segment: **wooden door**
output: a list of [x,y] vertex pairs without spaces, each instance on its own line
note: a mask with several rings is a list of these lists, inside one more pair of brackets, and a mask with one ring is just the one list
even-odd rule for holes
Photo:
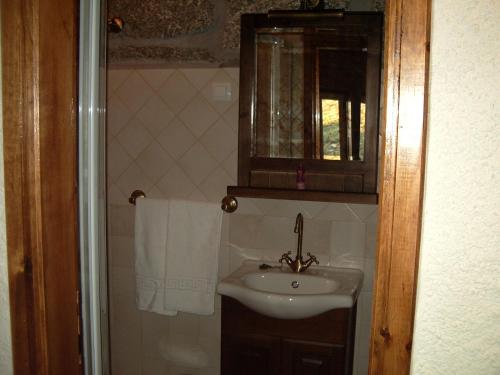
[[221,375],[257,375],[275,375],[279,374],[280,358],[280,339],[269,336],[238,336],[224,335],[222,339],[222,347],[221,360],[222,366],[221,371]]
[[14,369],[16,375],[76,375],[81,374],[79,288],[77,217],[77,62],[77,1],[39,0],[1,1],[2,31],[3,118],[5,173],[6,221]]
[[344,369],[345,351],[344,347],[328,344],[294,340],[284,339],[282,353],[282,375],[345,375]]

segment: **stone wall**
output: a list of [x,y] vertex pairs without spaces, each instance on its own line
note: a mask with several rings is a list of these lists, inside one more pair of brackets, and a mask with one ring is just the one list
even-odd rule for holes
[[[297,9],[301,0],[187,0],[182,2],[171,0],[150,0],[145,2],[138,0],[108,0],[108,13],[109,17],[120,16],[126,25],[120,34],[109,34],[108,47],[108,62],[113,65],[157,65],[173,67],[189,66],[218,67],[239,65],[239,42],[240,16],[244,13],[261,13],[271,9]],[[325,0],[328,9],[341,8],[348,10],[383,10],[384,0]]]

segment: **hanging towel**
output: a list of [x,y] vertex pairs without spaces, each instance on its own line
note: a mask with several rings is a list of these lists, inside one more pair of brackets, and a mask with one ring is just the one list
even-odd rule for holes
[[222,212],[219,204],[179,200],[170,200],[167,236],[166,278],[165,291],[165,310],[172,311],[180,311],[204,315],[211,315],[214,311],[214,303],[218,266],[218,255],[220,243],[222,220]]
[[167,315],[176,315],[176,311],[169,311],[164,309],[165,269],[167,237],[167,230],[169,210],[169,201],[156,199],[140,198],[136,200],[135,227],[135,264],[136,286],[136,302],[139,309]]

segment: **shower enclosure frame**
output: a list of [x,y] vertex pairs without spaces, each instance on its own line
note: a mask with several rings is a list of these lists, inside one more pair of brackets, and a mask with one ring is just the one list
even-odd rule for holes
[[107,4],[106,0],[80,0],[79,71],[79,124],[78,131],[79,145],[78,149],[79,161],[79,218],[80,242],[81,311],[82,339],[82,362],[85,374],[100,375],[108,375],[110,371],[108,290],[107,265],[106,198],[106,52]]

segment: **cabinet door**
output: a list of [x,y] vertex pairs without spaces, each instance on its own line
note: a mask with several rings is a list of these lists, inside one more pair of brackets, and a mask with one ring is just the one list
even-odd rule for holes
[[327,344],[285,339],[283,342],[282,375],[344,375],[344,357],[345,351],[343,346],[338,346]]
[[223,335],[222,339],[221,366],[221,375],[279,375],[280,355],[280,338],[261,336],[248,336],[244,337],[240,336]]

